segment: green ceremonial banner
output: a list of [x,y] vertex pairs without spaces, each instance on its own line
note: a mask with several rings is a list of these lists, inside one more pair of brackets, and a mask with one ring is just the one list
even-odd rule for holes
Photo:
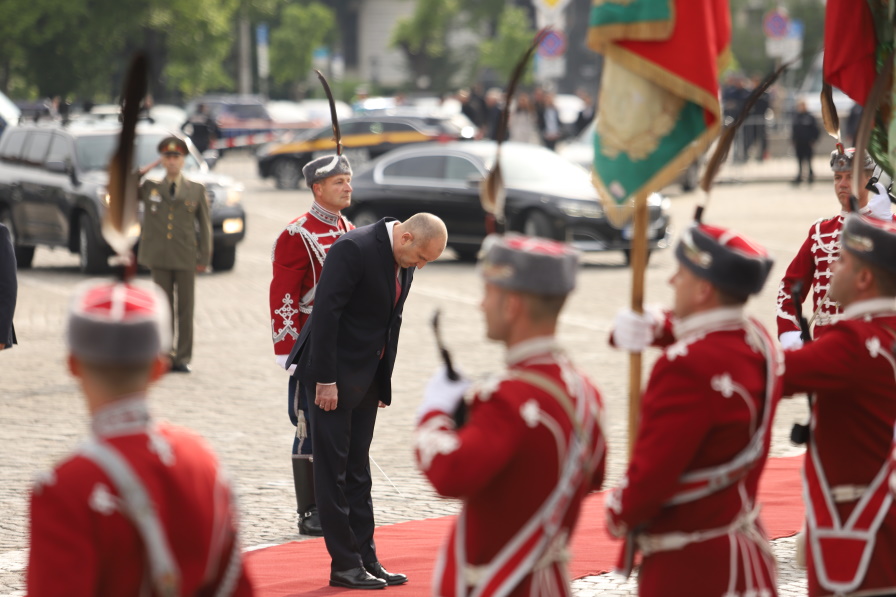
[[605,56],[594,142],[594,181],[609,218],[617,226],[624,226],[631,217],[634,198],[643,198],[671,182],[705,151],[718,134],[721,126],[721,110],[718,97],[718,77],[721,64],[727,55],[730,36],[730,23],[727,0],[594,0],[590,17],[589,46]]

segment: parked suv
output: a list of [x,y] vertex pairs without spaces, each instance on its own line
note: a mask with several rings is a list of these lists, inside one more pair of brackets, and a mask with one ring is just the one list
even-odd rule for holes
[[[88,125],[73,123],[66,127],[35,125],[9,128],[0,139],[0,219],[12,232],[17,261],[20,268],[30,267],[36,246],[64,247],[80,256],[80,271],[93,274],[105,271],[112,251],[101,235],[101,225],[107,204],[108,163],[118,144],[119,125]],[[209,172],[209,166],[187,139],[190,152],[185,161],[184,176],[205,185],[208,192],[214,240],[212,266],[217,271],[232,269],[235,262],[236,246],[245,235],[245,214],[241,204],[242,187],[229,178]],[[159,127],[140,124],[138,128],[134,169],[158,159],[157,144],[171,132]],[[147,174],[150,178],[164,176],[164,171],[157,169]]]
[[[364,164],[391,150],[408,144],[432,141],[449,141],[472,138],[472,128],[468,131],[450,118],[434,116],[408,116],[373,115],[345,119],[339,123],[344,151],[355,171],[360,171]],[[274,177],[277,188],[284,189],[298,188],[302,175],[302,169],[309,161],[323,155],[335,153],[332,126],[328,125],[304,134],[299,134],[294,140],[278,144],[272,143],[262,147],[257,154],[260,178]]]

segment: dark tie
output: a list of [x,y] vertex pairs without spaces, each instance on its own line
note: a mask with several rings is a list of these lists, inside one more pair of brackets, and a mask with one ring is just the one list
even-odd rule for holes
[[175,182],[171,182],[170,187],[170,195],[173,199],[174,198],[176,190],[176,186]]
[[399,267],[396,263],[395,291],[395,301],[393,307],[397,306],[398,301],[401,293],[401,286],[399,274]]

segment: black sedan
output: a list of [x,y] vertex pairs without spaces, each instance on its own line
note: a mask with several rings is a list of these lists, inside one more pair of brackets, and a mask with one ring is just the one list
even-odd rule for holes
[[[449,232],[448,245],[463,259],[474,259],[486,234],[485,214],[480,204],[479,183],[494,165],[496,144],[488,141],[462,142],[417,144],[392,151],[375,160],[352,180],[353,192],[352,205],[343,212],[358,226],[369,224],[388,216],[403,220],[418,212],[430,212],[444,219]],[[629,262],[631,227],[617,229],[609,223],[600,205],[588,172],[544,147],[526,144],[504,143],[501,152],[501,166],[507,193],[506,206],[507,229],[531,235],[562,240],[583,251],[621,250]],[[668,247],[669,227],[668,200],[655,193],[649,200],[649,247],[653,249]]]

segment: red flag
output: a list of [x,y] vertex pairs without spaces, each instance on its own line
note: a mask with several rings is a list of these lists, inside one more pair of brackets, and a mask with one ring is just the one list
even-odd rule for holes
[[878,43],[871,10],[866,0],[827,0],[825,23],[823,75],[826,81],[843,92],[861,105],[865,105],[869,91],[877,74],[876,63],[876,51]]

